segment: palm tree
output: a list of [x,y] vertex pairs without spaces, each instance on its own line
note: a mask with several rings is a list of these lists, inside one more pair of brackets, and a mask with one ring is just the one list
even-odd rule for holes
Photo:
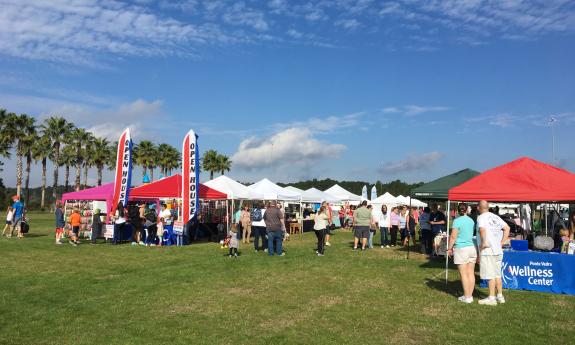
[[209,150],[204,153],[204,154],[202,158],[202,166],[203,170],[208,171],[210,174],[210,180],[212,180],[214,175],[214,172],[219,171],[220,171],[218,163],[218,152],[214,150]]
[[91,134],[89,139],[84,142],[83,156],[84,162],[84,189],[87,188],[88,184],[88,176],[89,168],[93,166],[94,162],[93,161],[94,143],[95,137]]
[[42,126],[42,133],[47,136],[50,140],[53,151],[52,158],[54,163],[53,193],[54,200],[57,200],[57,195],[56,188],[58,184],[58,171],[59,167],[58,163],[60,160],[60,145],[72,130],[74,126],[62,117],[49,117]]
[[221,175],[224,175],[227,170],[228,173],[231,169],[232,161],[227,156],[223,155],[218,155],[217,159],[218,167],[218,168],[221,173]]
[[102,181],[102,173],[105,166],[108,162],[111,155],[110,150],[111,152],[110,144],[107,139],[103,138],[96,138],[93,142],[93,149],[92,160],[97,169],[98,175],[97,185],[101,187]]
[[72,145],[66,145],[62,150],[60,155],[59,166],[65,167],[65,192],[69,192],[69,183],[70,167],[76,165],[76,159],[75,150]]
[[35,133],[35,119],[25,114],[19,115],[10,112],[5,120],[4,130],[6,135],[11,137],[12,143],[16,144],[16,150],[17,162],[16,166],[17,182],[17,195],[21,196],[23,170],[23,157],[29,148],[27,144],[31,139],[30,137]]
[[182,157],[180,152],[175,148],[171,146],[168,155],[169,159],[168,160],[167,171],[171,174],[172,170],[180,168],[181,166]]
[[154,144],[150,141],[145,140],[136,145],[134,151],[135,161],[137,165],[143,166],[143,176],[147,175],[147,169],[151,166],[150,162],[154,157],[156,153]]
[[36,129],[35,122],[35,118],[29,117],[26,121],[32,124],[31,130],[29,133],[29,135],[22,138],[23,142],[23,146],[25,154],[26,160],[26,167],[25,190],[26,196],[25,200],[30,204],[30,193],[29,184],[30,180],[31,166],[33,158],[32,151],[35,145],[39,139]]
[[[0,157],[10,158],[10,148],[14,140],[14,138],[8,132],[6,127],[9,113],[4,109],[0,109]],[[1,161],[0,165],[4,165]]]
[[160,173],[165,176],[169,175],[168,174],[169,156],[170,151],[172,147],[168,144],[163,143],[158,146],[156,150],[157,152],[157,162],[156,162],[160,168]]
[[37,161],[41,161],[42,167],[42,175],[41,198],[41,209],[44,210],[45,206],[46,175],[47,169],[47,159],[51,156],[53,152],[50,138],[45,135],[44,136],[40,136],[33,146],[31,151],[33,159],[37,162]]
[[68,140],[70,144],[75,147],[76,161],[75,191],[79,191],[81,186],[81,177],[82,165],[84,162],[84,157],[82,147],[92,138],[92,134],[83,128],[77,128],[70,132]]

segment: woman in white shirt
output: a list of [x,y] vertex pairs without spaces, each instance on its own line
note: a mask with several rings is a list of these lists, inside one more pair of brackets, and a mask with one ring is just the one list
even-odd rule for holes
[[321,206],[320,210],[318,212],[315,217],[314,222],[314,230],[318,240],[317,246],[317,250],[316,252],[318,256],[324,256],[325,235],[329,217],[327,209],[325,206]]

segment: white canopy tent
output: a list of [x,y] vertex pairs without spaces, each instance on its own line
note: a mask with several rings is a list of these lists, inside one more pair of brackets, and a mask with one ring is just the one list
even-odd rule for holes
[[263,196],[263,200],[270,200],[293,201],[300,201],[301,197],[298,193],[291,191],[276,184],[272,182],[266,178],[265,178],[260,181],[249,186],[248,187],[252,192],[257,193]]
[[260,200],[265,197],[261,194],[251,190],[247,187],[236,181],[224,175],[223,175],[204,183],[207,186],[223,193],[227,194],[228,200]]
[[335,185],[325,191],[325,193],[327,193],[337,198],[341,201],[343,202],[347,201],[356,202],[360,202],[362,201],[362,197],[358,195],[356,195],[346,190],[337,184],[335,184]]
[[296,187],[291,186],[288,186],[284,188],[286,189],[293,192],[297,193],[301,196],[303,193],[305,191]]
[[328,203],[332,203],[341,201],[340,199],[328,193],[327,193],[315,188],[310,188],[302,193],[302,197],[301,201],[304,202],[320,202],[327,201]]
[[386,193],[375,199],[371,201],[371,204],[380,205],[394,206],[398,205],[398,203],[396,199],[393,195],[388,192],[386,192]]

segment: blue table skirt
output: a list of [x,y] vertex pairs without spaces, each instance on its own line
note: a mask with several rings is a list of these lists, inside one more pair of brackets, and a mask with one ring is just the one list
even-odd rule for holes
[[542,252],[526,251],[505,251],[503,259],[502,270],[503,287],[507,289],[523,290],[527,290],[560,294],[564,294],[575,295],[575,255]]

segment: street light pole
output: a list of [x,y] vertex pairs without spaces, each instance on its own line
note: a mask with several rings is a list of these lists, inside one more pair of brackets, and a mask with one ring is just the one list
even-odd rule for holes
[[554,126],[557,121],[557,120],[555,117],[551,116],[549,120],[549,123],[551,127],[552,141],[552,164],[554,164],[556,163],[555,152],[555,139]]

